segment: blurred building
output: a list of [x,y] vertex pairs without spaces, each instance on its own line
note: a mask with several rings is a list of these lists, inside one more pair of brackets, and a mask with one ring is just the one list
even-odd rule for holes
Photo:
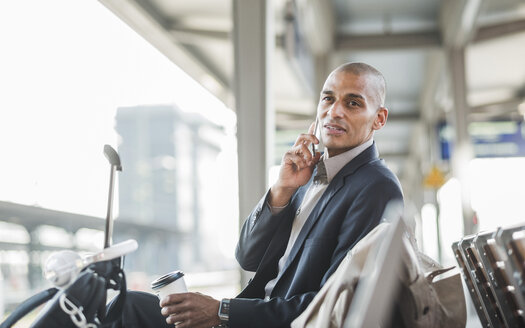
[[174,270],[204,267],[206,262],[202,250],[204,242],[201,224],[203,218],[205,191],[203,187],[206,183],[202,170],[207,166],[202,163],[214,162],[220,151],[220,136],[224,134],[222,128],[212,123],[201,115],[185,113],[173,105],[118,107],[116,118],[116,130],[120,137],[118,150],[123,166],[123,170],[119,177],[119,220],[123,220],[151,225],[159,228],[168,227],[174,228],[178,233],[164,240],[151,236],[128,236],[124,237],[138,239],[140,247],[136,255],[130,258],[128,270],[157,274]]

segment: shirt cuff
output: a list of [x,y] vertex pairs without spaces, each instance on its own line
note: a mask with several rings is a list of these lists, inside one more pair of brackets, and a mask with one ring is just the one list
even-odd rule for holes
[[275,207],[270,205],[269,202],[266,202],[266,204],[270,210],[273,216],[278,214],[290,204],[288,203],[281,207],[279,207],[275,206]]

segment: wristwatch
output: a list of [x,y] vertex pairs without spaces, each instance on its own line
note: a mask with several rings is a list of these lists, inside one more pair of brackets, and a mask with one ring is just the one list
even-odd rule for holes
[[221,326],[226,327],[228,327],[229,321],[229,315],[230,299],[225,298],[221,300],[220,306],[218,311],[218,315],[221,322]]

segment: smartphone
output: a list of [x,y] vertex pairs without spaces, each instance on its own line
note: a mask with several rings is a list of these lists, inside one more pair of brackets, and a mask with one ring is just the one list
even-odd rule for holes
[[315,145],[317,144],[312,143],[311,148],[312,146],[312,153],[315,157],[316,151],[323,151],[324,149],[323,150],[324,147],[322,143],[321,132],[322,128],[321,123],[320,123],[318,118],[316,117],[314,128],[314,132],[313,133],[317,138],[319,140],[319,144]]

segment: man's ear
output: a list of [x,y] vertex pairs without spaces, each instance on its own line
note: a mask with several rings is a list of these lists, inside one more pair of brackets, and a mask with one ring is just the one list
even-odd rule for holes
[[374,130],[378,130],[382,128],[386,123],[388,116],[388,110],[386,107],[382,106],[381,106],[377,112],[376,117],[374,122],[373,127]]

